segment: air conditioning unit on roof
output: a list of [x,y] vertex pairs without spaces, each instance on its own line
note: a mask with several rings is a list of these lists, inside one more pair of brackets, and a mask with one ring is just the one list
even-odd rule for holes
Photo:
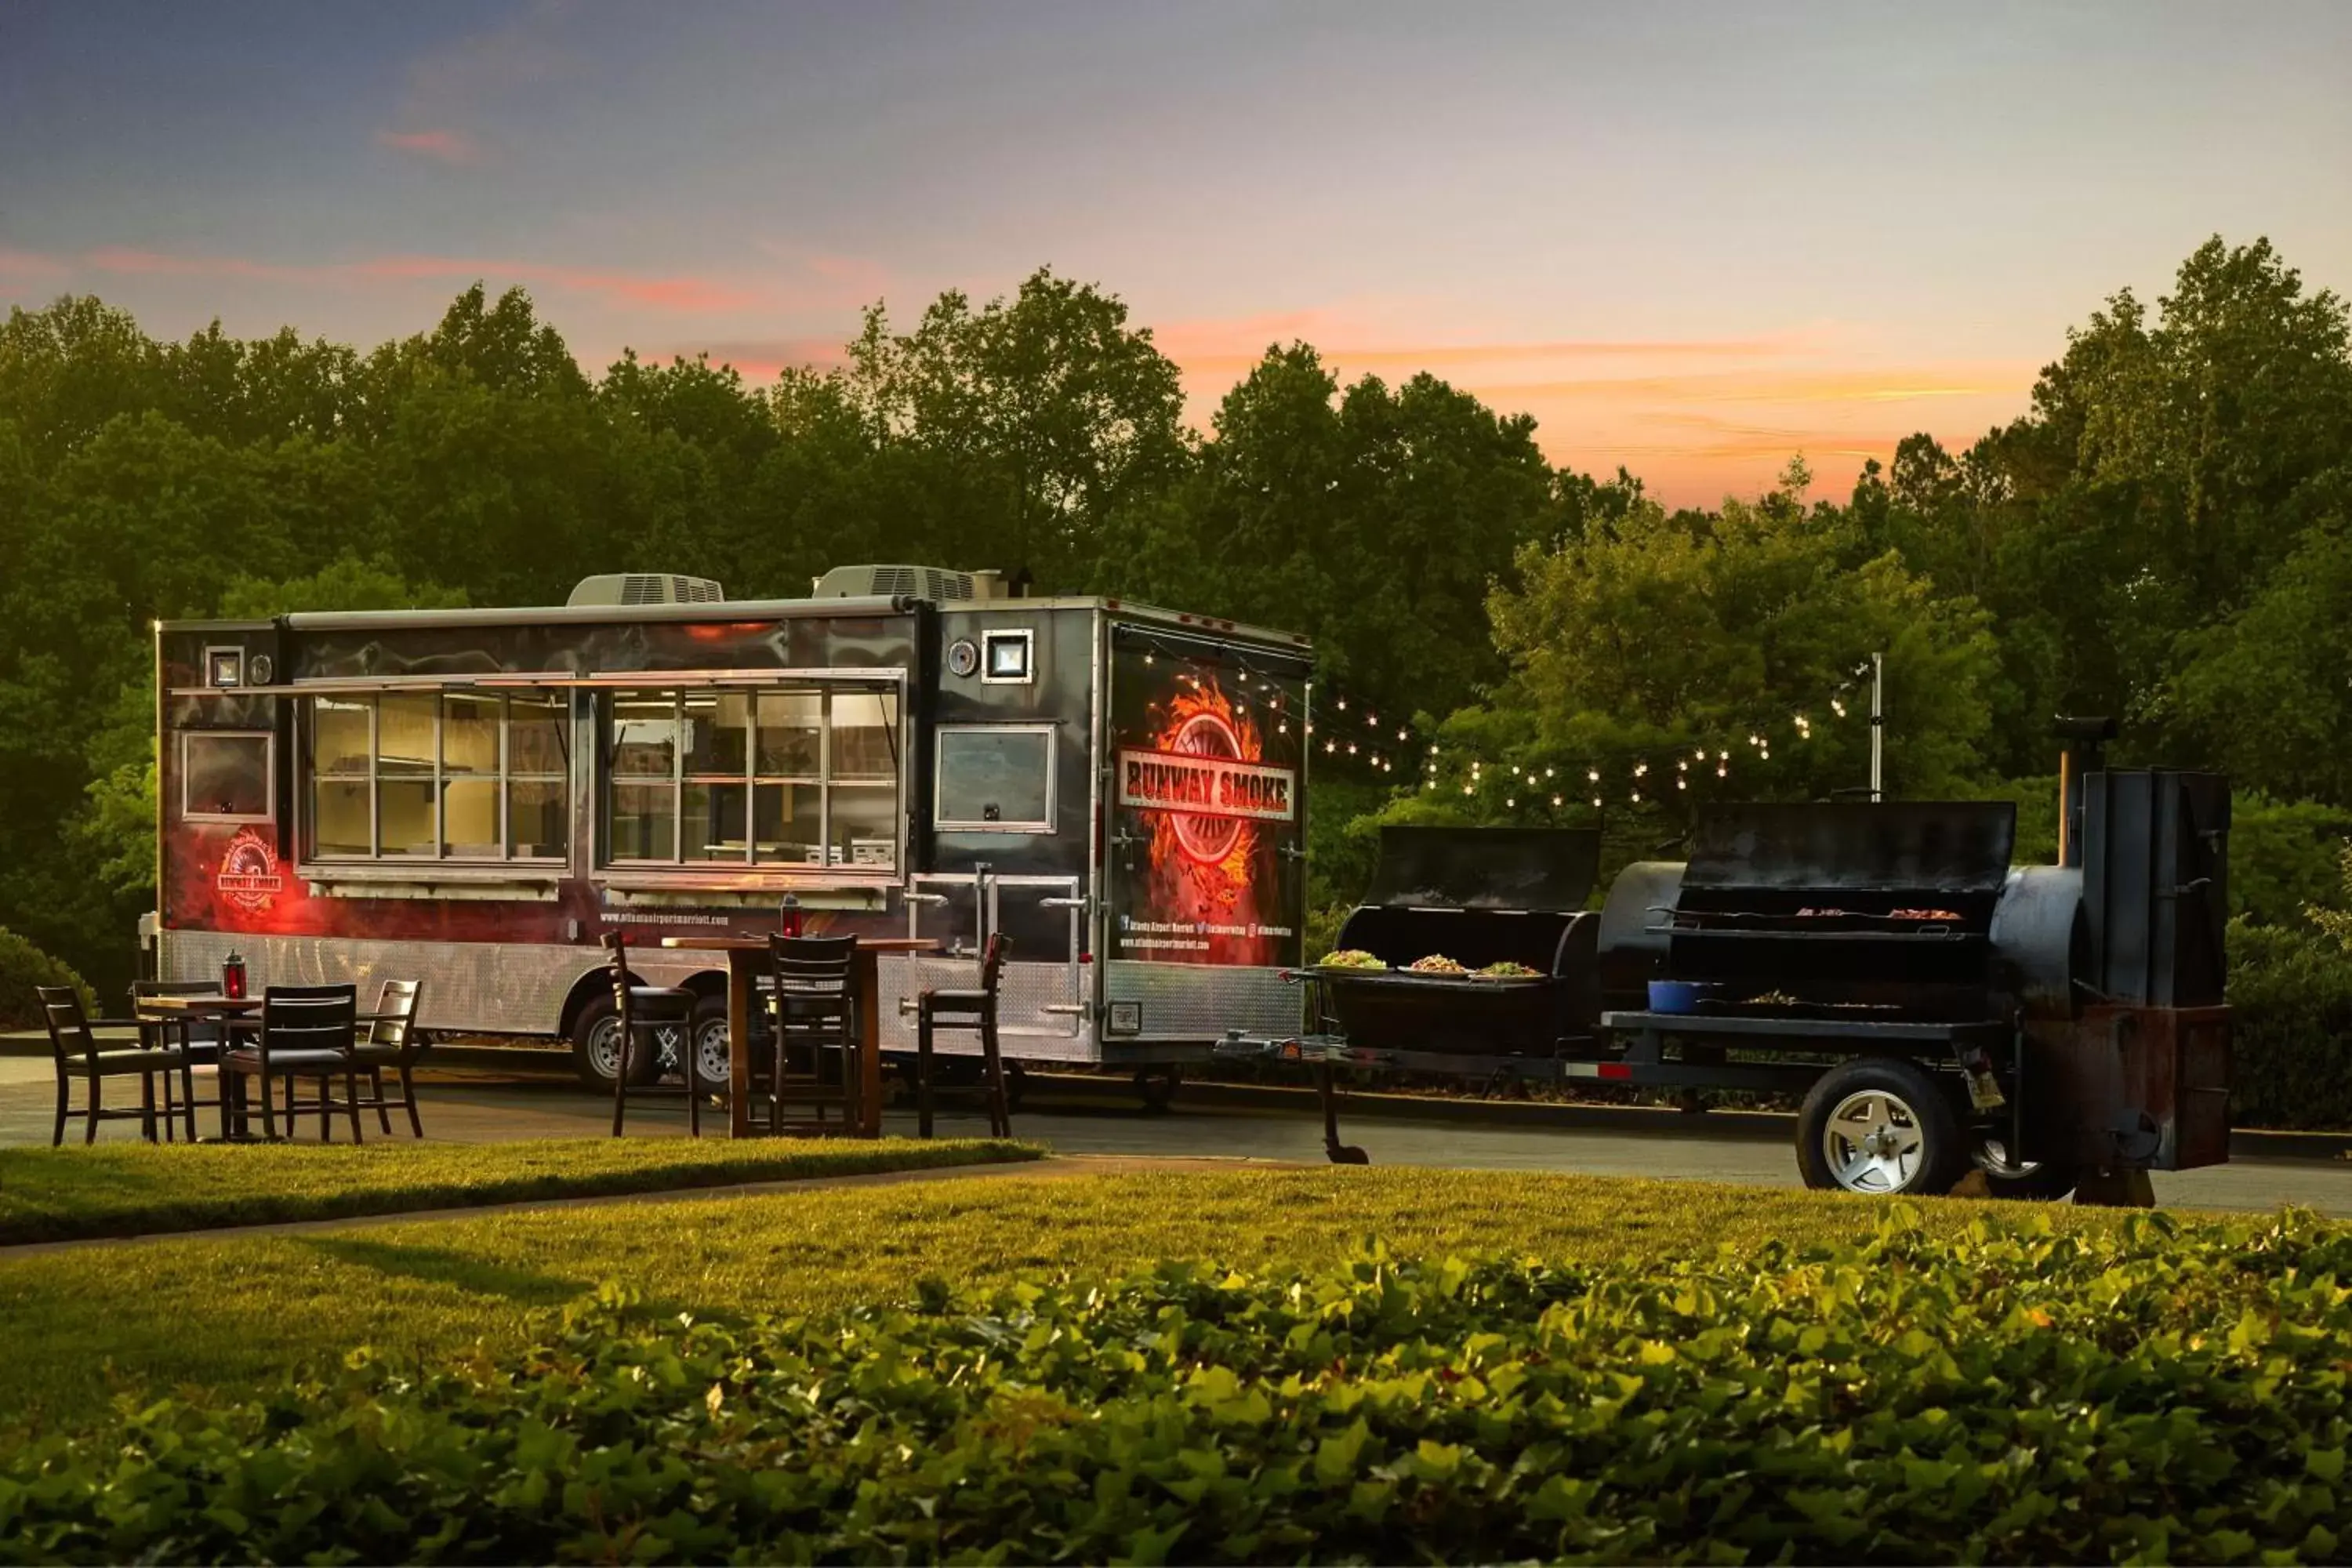
[[912,564],[863,564],[837,567],[814,581],[813,598],[851,598],[908,596],[941,604],[985,601],[1004,596],[1002,574],[994,571],[965,572]]
[[630,573],[592,576],[580,581],[566,602],[569,606],[628,606],[675,604],[723,602],[725,595],[720,584],[713,580],[678,574]]

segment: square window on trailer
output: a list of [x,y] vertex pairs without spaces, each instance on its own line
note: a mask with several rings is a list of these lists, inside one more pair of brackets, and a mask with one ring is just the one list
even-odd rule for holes
[[561,861],[567,853],[570,801],[568,700],[562,693],[411,692],[317,696],[308,699],[300,712],[306,858],[318,860],[434,858],[467,862]]
[[182,816],[197,821],[260,823],[273,820],[275,738],[267,731],[188,731],[181,733]]
[[938,731],[934,825],[940,831],[1042,834],[1054,832],[1055,727],[1050,724],[942,725]]

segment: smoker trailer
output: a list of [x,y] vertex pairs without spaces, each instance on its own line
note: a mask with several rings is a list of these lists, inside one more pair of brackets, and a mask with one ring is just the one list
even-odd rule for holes
[[158,626],[159,847],[156,973],[176,979],[215,977],[234,952],[259,984],[419,978],[426,1029],[569,1038],[583,1078],[609,1085],[616,1053],[600,937],[625,931],[645,981],[691,987],[703,998],[691,1038],[667,1041],[659,1065],[728,1082],[723,953],[662,949],[664,936],[770,932],[789,900],[808,931],[936,938],[940,953],[880,959],[885,1050],[912,1050],[911,999],[923,988],[975,984],[978,952],[993,931],[1013,942],[1002,984],[1004,1051],[1014,1062],[1129,1065],[1154,1096],[1227,1029],[1296,1030],[1297,998],[1281,977],[1301,956],[1307,639],[1103,598],[1007,596],[996,574],[862,566],[829,573],[808,600],[728,602],[713,582],[649,574],[587,580],[562,607],[320,614]]
[[[1371,900],[1350,915],[1339,939],[1392,967],[1305,969],[1317,1030],[1289,1038],[1230,1037],[1220,1052],[1316,1067],[1332,1159],[1361,1162],[1337,1136],[1335,1068],[1390,1068],[1502,1083],[1581,1080],[1680,1089],[1748,1089],[1802,1095],[1796,1151],[1808,1184],[1864,1192],[1942,1192],[1976,1168],[1995,1194],[2145,1201],[2147,1172],[2221,1163],[2228,1159],[2229,1015],[2222,1003],[2228,789],[2217,776],[2169,772],[2078,772],[2070,763],[2062,865],[2012,868],[2015,806],[1988,802],[1717,805],[1698,810],[1686,863],[1637,862],[1617,877],[1598,913],[1581,911],[1599,844],[1592,831],[1385,829]],[[1436,952],[1473,968],[1507,958],[1540,972],[1523,981],[1421,975],[1400,967]]]

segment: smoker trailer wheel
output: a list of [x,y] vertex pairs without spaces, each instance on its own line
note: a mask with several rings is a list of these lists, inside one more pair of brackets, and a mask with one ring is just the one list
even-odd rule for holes
[[1884,1057],[1852,1059],[1826,1070],[1806,1096],[1798,1121],[1797,1150],[1801,1174],[1809,1187],[1878,1195],[1909,1193],[1937,1195],[1948,1191],[1969,1166],[1965,1132],[1951,1098],[1934,1073],[1908,1059]]

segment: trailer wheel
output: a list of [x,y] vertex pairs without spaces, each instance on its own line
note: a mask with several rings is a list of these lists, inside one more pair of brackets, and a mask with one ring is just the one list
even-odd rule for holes
[[1797,1124],[1799,1166],[1808,1187],[1877,1195],[1946,1193],[1965,1171],[1968,1158],[1964,1131],[1950,1097],[1932,1072],[1907,1059],[1869,1057],[1843,1063],[1823,1074],[1806,1097]]
[[[619,1042],[618,1020],[610,994],[599,994],[584,1004],[575,1018],[571,1036],[575,1073],[586,1088],[608,1094],[612,1091]],[[641,1086],[657,1081],[676,1047],[663,1041],[664,1048],[638,1053],[639,1058],[632,1062],[631,1084]]]
[[1174,1066],[1139,1068],[1135,1076],[1135,1083],[1145,1110],[1153,1113],[1164,1113],[1170,1109],[1181,1079],[1181,1069]]
[[2079,1173],[2069,1162],[2012,1162],[2004,1140],[1988,1133],[1976,1138],[1970,1152],[1971,1163],[1984,1175],[1990,1195],[1996,1198],[2022,1201],[2056,1201],[2073,1193],[2079,1182]]
[[731,1092],[731,1072],[728,1000],[723,995],[698,1000],[694,1014],[691,1047],[688,1053],[698,1089],[706,1095],[725,1096]]

